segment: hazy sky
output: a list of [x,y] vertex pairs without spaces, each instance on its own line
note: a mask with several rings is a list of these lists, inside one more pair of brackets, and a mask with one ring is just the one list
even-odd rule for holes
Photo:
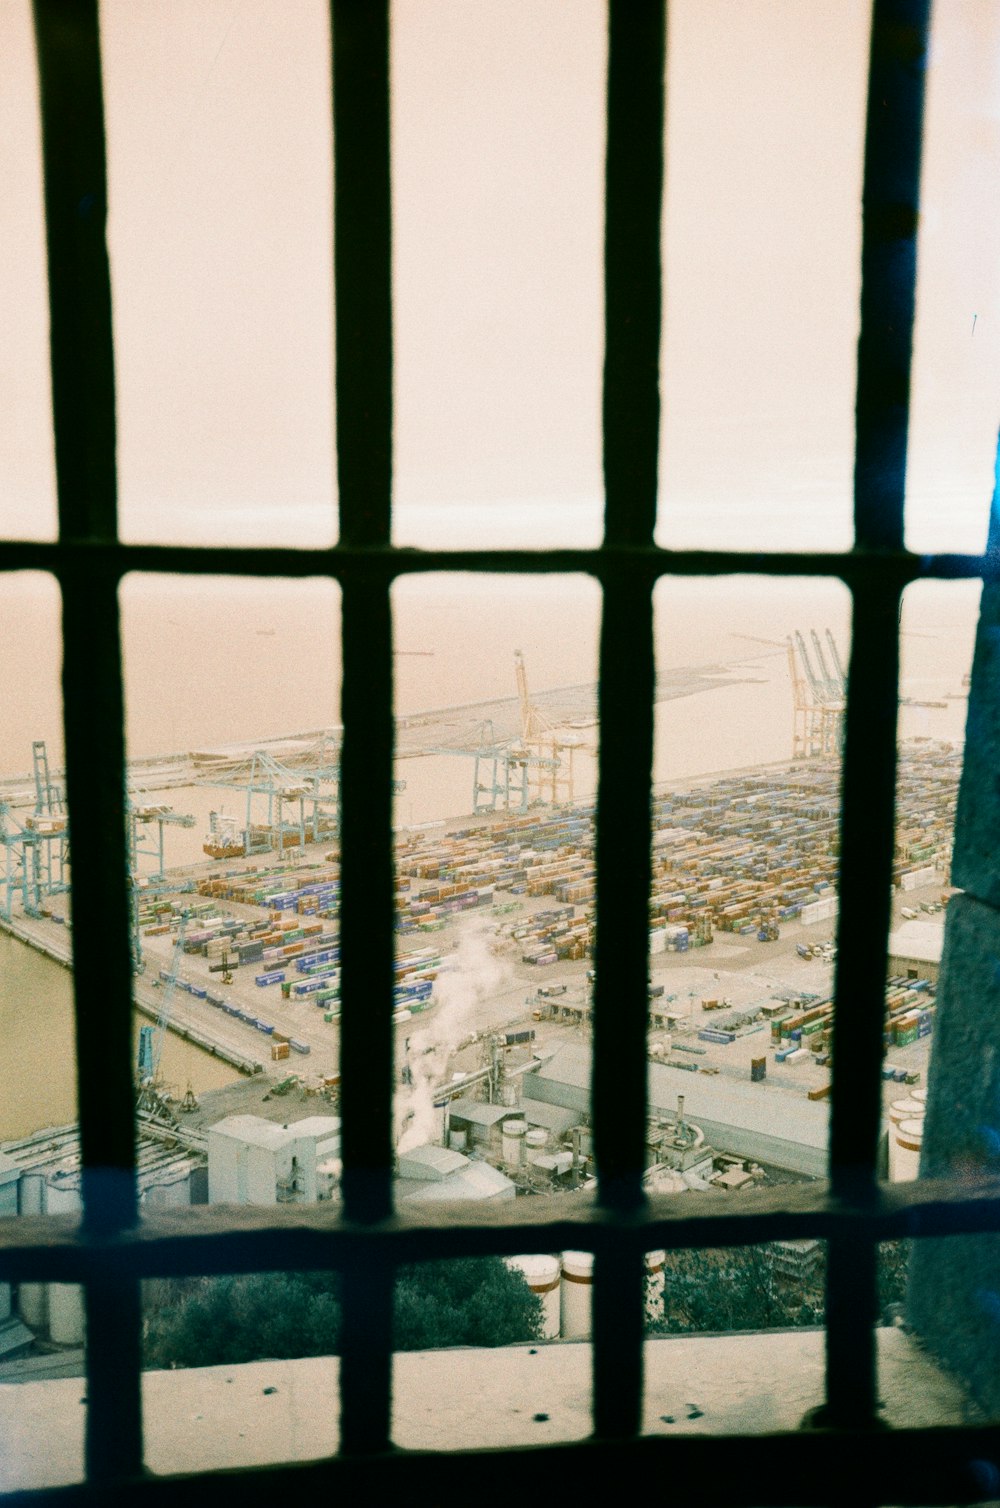
[[[136,539],[325,543],[331,538],[334,497],[329,52],[322,0],[107,0],[103,7],[123,535]],[[599,524],[604,6],[595,0],[398,0],[393,6],[393,94],[397,536],[402,542],[595,543]],[[865,0],[674,0],[670,8],[661,538],[664,543],[841,547],[850,541],[851,436],[857,328],[860,184],[868,14]],[[936,0],[929,85],[910,486],[910,541],[917,549],[982,547],[1000,407],[1000,0]],[[28,0],[0,0],[0,299],[0,529],[17,536],[50,536],[54,526],[36,90]]]

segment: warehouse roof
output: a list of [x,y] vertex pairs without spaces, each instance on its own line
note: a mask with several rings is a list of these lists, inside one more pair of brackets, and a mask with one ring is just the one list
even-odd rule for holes
[[928,920],[911,920],[905,922],[889,935],[888,948],[889,956],[904,957],[920,962],[939,963],[942,956],[944,936],[944,922]]
[[[829,1103],[809,1101],[805,1096],[773,1086],[763,1087],[721,1076],[696,1075],[664,1065],[650,1065],[649,1096],[651,1110],[672,1113],[676,1108],[678,1094],[685,1095],[685,1116],[696,1123],[706,1121],[819,1149],[826,1149],[828,1139]],[[570,1090],[573,1107],[584,1108],[589,1101],[591,1075],[590,1048],[568,1042],[547,1065],[524,1076],[524,1097],[550,1099],[544,1088],[549,1085]]]
[[491,1126],[509,1116],[519,1113],[510,1106],[491,1104],[464,1097],[452,1101],[449,1110],[451,1118],[458,1118],[478,1125]]

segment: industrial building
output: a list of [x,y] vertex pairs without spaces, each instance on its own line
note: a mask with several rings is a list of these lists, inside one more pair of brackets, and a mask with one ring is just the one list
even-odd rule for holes
[[340,1171],[340,1118],[333,1116],[311,1116],[283,1126],[254,1115],[230,1116],[210,1127],[208,1134],[208,1202],[264,1205],[287,1202],[312,1203],[331,1196]]
[[[0,1147],[0,1215],[72,1214],[82,1211],[79,1131],[76,1125],[48,1129]],[[12,1309],[10,1288],[0,1284],[0,1356],[26,1348],[38,1334],[68,1348],[83,1345],[84,1333],[82,1291],[78,1285],[50,1283],[20,1283]],[[208,1186],[202,1158],[143,1129],[139,1137],[138,1185],[141,1204],[149,1208],[204,1203]]]
[[[715,1149],[738,1157],[755,1159],[791,1173],[818,1178],[826,1175],[830,1109],[826,1103],[772,1088],[763,1096],[753,1085],[714,1075],[695,1075],[663,1065],[649,1065],[649,1114],[669,1119],[680,1096],[688,1098],[689,1112]],[[523,1076],[523,1094],[526,1108],[534,1100],[561,1107],[582,1119],[589,1111],[592,1064],[589,1046],[567,1043],[535,1071]]]
[[913,979],[922,978],[936,984],[939,974],[944,942],[944,921],[919,919],[906,921],[888,936],[888,971],[890,975]]

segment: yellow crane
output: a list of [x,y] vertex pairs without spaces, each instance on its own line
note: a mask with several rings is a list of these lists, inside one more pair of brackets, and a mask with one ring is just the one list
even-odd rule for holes
[[555,804],[572,802],[574,798],[574,781],[573,758],[576,750],[589,747],[577,736],[559,732],[531,700],[523,650],[514,651],[516,680],[521,716],[521,742],[525,754],[545,761],[526,769],[526,777],[535,783],[531,799]]

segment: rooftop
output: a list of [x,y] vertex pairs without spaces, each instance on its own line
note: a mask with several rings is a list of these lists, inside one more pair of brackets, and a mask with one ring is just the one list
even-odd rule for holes
[[899,956],[930,963],[940,963],[943,951],[944,933],[944,921],[916,919],[903,922],[899,928],[889,934],[888,951],[890,956]]

